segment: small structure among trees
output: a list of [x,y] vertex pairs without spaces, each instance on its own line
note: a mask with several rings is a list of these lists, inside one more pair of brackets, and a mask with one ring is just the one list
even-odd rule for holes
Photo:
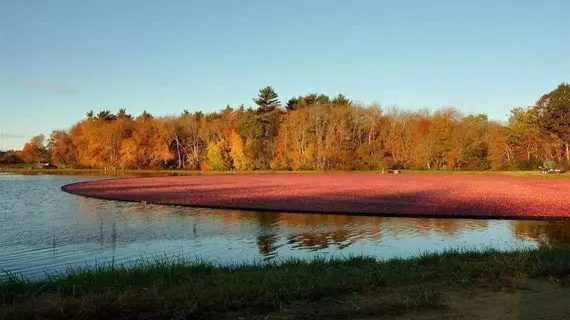
[[555,161],[551,160],[548,161],[546,161],[543,166],[540,166],[539,169],[543,174],[562,173],[565,171],[559,167],[556,163]]
[[59,167],[53,164],[48,162],[49,163],[44,163],[42,166],[43,169],[56,169]]

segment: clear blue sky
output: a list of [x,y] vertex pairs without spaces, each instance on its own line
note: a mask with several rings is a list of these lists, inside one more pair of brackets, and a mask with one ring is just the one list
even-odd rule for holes
[[71,126],[89,110],[126,108],[135,115],[146,109],[156,115],[179,113],[182,109],[212,111],[227,105],[252,104],[252,97],[265,85],[273,85],[284,102],[293,95],[315,92],[333,95],[341,92],[355,100],[415,109],[453,106],[465,112],[486,112],[492,119],[505,120],[511,107],[531,105],[543,94],[570,78],[570,0],[436,1],[325,0],[249,1],[185,1],[99,0],[95,1],[59,0],[0,0],[1,81],[2,103],[0,114],[0,149],[19,148],[33,135]]

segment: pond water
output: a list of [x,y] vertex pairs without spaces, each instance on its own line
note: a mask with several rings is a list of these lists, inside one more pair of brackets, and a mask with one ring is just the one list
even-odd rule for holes
[[10,272],[31,277],[41,277],[47,273],[63,272],[70,267],[81,267],[94,264],[121,263],[152,259],[173,258],[200,259],[223,264],[242,262],[277,261],[289,258],[301,258],[364,255],[380,258],[405,257],[428,251],[439,251],[449,248],[479,248],[494,247],[505,251],[525,247],[554,246],[570,243],[570,222],[487,220],[431,219],[366,217],[339,215],[279,213],[205,209],[108,201],[80,197],[63,192],[59,189],[65,184],[94,179],[99,177],[38,175],[0,175],[0,278]]

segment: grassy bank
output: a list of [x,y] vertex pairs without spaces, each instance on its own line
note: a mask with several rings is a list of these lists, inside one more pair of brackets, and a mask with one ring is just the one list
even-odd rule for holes
[[359,257],[343,260],[290,261],[277,264],[219,267],[204,263],[191,263],[180,261],[142,263],[130,266],[72,270],[63,276],[34,281],[12,277],[0,283],[1,318],[10,319],[152,319],[310,319],[386,317],[391,318],[448,314],[456,314],[457,301],[475,296],[482,292],[485,296],[514,292],[533,278],[553,286],[563,285],[570,274],[570,248],[532,250],[504,253],[492,250],[482,252],[468,251],[450,251],[439,254],[427,254],[411,259],[398,259],[383,261]]
[[278,173],[282,174],[293,173],[324,173],[324,171],[275,171],[269,170],[247,171],[201,171],[193,170],[165,169],[161,170],[151,169],[132,170],[134,169],[116,170],[88,169],[73,169],[69,168],[55,169],[29,168],[10,167],[1,168],[0,172],[4,172],[11,173],[29,175],[41,174],[64,175],[95,175],[122,176],[167,175],[216,175],[239,174],[259,174]]
[[[184,170],[175,169],[171,170],[166,169],[162,170],[144,169],[146,170],[112,170],[90,169],[47,169],[23,167],[0,167],[0,172],[5,172],[30,175],[41,174],[66,175],[130,176],[159,175],[214,175],[237,174],[287,174],[296,173],[311,174],[334,173],[376,173],[381,174],[381,171],[280,171],[268,170],[246,171],[206,171]],[[570,173],[544,175],[537,171],[494,171],[490,170],[484,171],[447,171],[425,170],[403,170],[401,174],[448,174],[471,175],[503,175],[519,177],[567,178],[570,178]]]

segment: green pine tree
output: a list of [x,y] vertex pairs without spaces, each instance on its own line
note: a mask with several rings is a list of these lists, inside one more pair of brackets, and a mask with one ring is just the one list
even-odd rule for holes
[[267,86],[259,91],[258,98],[253,100],[259,107],[257,111],[260,115],[261,114],[273,111],[280,106],[280,102],[278,98],[278,94],[275,91],[271,86]]

